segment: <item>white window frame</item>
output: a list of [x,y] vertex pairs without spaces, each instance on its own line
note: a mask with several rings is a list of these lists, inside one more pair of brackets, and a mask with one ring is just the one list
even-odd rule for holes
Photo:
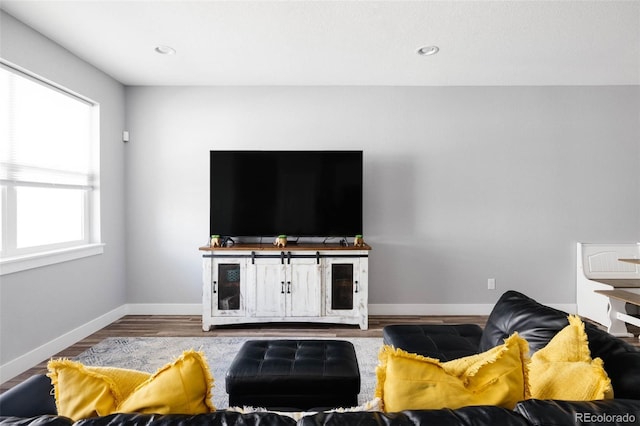
[[[2,248],[0,252],[0,276],[26,270],[96,255],[103,254],[104,246],[100,239],[100,219],[99,162],[100,140],[99,134],[100,108],[98,103],[88,98],[41,77],[5,60],[0,57],[0,66],[7,70],[91,105],[91,116],[93,132],[92,139],[92,157],[93,181],[89,186],[75,185],[62,185],[50,183],[10,181],[1,181],[0,192],[3,223],[2,224]],[[83,239],[81,240],[23,248],[16,248],[16,187],[30,187],[72,189],[84,190]]]

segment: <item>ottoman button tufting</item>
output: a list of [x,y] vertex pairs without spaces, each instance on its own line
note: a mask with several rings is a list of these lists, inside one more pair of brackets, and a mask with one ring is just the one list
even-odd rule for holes
[[251,340],[244,343],[233,361],[226,376],[226,389],[229,396],[229,406],[255,406],[271,408],[287,407],[301,409],[308,409],[314,407],[347,407],[357,405],[357,398],[360,391],[360,374],[354,347],[350,342],[337,340]]

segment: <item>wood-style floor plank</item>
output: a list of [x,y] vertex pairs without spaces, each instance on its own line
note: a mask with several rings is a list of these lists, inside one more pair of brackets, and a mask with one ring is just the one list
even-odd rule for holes
[[[189,315],[128,315],[56,354],[51,358],[73,358],[108,337],[204,337],[208,336],[277,337],[334,337],[338,338],[359,337],[382,337],[382,330],[384,326],[392,324],[476,324],[484,328],[488,316],[369,316],[369,330],[361,330],[356,326],[347,325],[274,323],[243,325],[221,326],[207,332],[202,330],[201,316]],[[33,375],[46,373],[47,359],[39,364],[10,380],[0,385],[0,393],[5,391]],[[640,343],[637,337],[623,339],[640,348]],[[639,329],[630,330],[637,335]]]
[[[84,339],[54,355],[52,358],[73,358],[108,337],[195,337],[218,336],[235,336],[250,337],[254,336],[275,337],[343,337],[382,337],[382,327],[389,324],[408,323],[457,324],[461,323],[476,323],[482,326],[486,323],[487,316],[446,316],[436,317],[414,316],[369,316],[369,329],[364,331],[357,326],[350,325],[281,323],[221,326],[207,332],[202,330],[202,316],[190,315],[127,315]],[[44,360],[39,364],[10,380],[0,385],[0,392],[7,390],[34,374],[45,374],[48,360]]]

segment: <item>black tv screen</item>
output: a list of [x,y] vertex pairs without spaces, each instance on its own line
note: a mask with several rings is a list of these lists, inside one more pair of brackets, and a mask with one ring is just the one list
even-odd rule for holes
[[210,151],[210,234],[226,237],[287,235],[301,237],[341,237],[362,234],[362,218],[363,156],[362,151]]

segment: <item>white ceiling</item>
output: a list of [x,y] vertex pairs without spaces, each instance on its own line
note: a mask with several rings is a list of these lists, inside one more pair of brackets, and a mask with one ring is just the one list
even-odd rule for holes
[[[251,1],[83,0],[67,1],[0,0],[2,9],[126,85],[516,85],[640,85],[640,1],[539,1],[370,1],[362,0],[340,1]],[[415,51],[423,45],[439,45],[440,54],[422,58]],[[175,55],[163,56],[153,52],[156,45],[169,45],[177,51]]]

